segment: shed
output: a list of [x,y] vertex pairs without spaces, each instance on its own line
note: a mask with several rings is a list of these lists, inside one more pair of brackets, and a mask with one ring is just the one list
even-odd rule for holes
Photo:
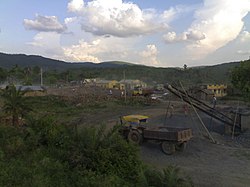
[[18,85],[20,86],[16,86],[16,89],[23,91],[27,91],[28,92],[24,95],[27,96],[44,96],[46,93],[47,89],[43,86],[34,86],[30,85],[26,86]]

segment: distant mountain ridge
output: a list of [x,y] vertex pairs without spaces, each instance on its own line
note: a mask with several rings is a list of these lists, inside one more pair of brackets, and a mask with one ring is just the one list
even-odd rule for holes
[[142,80],[146,82],[156,82],[160,83],[173,82],[183,81],[187,84],[216,83],[225,84],[230,83],[231,78],[231,73],[232,69],[240,65],[240,62],[232,62],[215,65],[211,66],[189,67],[185,70],[182,68],[175,68],[171,67],[167,68],[160,67],[156,67],[134,64],[126,62],[113,61],[98,63],[87,62],[71,63],[63,61],[46,58],[41,56],[20,54],[8,54],[0,53],[0,68],[10,69],[17,65],[22,68],[27,67],[32,67],[36,66],[41,67],[46,71],[56,70],[57,73],[64,72],[70,70],[75,77],[71,79],[81,79],[81,76],[90,77],[97,77],[102,78],[108,80],[120,80],[124,78],[124,69],[126,72],[126,79],[138,79]]
[[113,61],[97,63],[87,62],[73,62],[73,63],[57,60],[35,55],[17,54],[10,54],[0,53],[0,67],[4,68],[9,69],[17,65],[20,67],[32,67],[37,66],[48,69],[53,70],[57,70],[62,71],[67,69],[84,68],[84,67],[89,68],[117,68],[122,66],[135,65],[127,62]]

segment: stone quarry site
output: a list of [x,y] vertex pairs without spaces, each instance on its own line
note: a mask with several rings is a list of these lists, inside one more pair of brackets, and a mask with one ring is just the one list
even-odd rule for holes
[[[160,97],[142,107],[125,106],[111,112],[106,110],[93,114],[83,114],[76,119],[77,123],[81,126],[102,123],[106,124],[109,128],[119,123],[119,117],[124,115],[137,114],[149,116],[148,126],[183,127],[192,129],[193,137],[187,142],[187,146],[183,152],[176,152],[171,155],[167,155],[162,152],[159,143],[152,141],[143,142],[139,147],[141,159],[147,164],[160,169],[168,165],[175,165],[181,168],[184,175],[190,176],[194,182],[194,186],[243,187],[249,186],[250,182],[250,125],[249,106],[245,102],[217,100],[216,110],[229,115],[228,111],[237,110],[244,112],[249,115],[242,115],[241,120],[241,133],[228,133],[226,129],[227,125],[199,110],[194,109],[190,104],[184,112],[184,108],[185,102],[178,98],[170,95],[171,93],[164,98]],[[60,95],[69,99],[75,99],[79,97],[83,98],[89,92],[82,88],[49,89],[47,94]],[[174,108],[172,118],[168,114],[168,107],[171,102]],[[121,97],[114,94],[105,98],[112,100],[113,97]],[[208,101],[207,105],[212,105]],[[105,93],[100,94],[104,97]]]

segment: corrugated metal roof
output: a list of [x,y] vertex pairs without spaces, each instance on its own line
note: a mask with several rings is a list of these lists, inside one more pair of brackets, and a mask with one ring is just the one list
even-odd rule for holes
[[20,86],[16,86],[16,89],[23,91],[44,91],[47,89],[43,86],[24,86],[18,85]]

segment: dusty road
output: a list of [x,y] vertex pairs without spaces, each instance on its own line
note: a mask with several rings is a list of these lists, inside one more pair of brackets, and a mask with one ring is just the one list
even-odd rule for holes
[[[250,122],[249,117],[244,119],[244,128],[249,129],[239,136],[233,139],[228,135],[223,134],[224,129],[224,125],[206,115],[199,112],[199,114],[202,120],[209,129],[213,138],[217,141],[213,143],[209,139],[204,137],[205,132],[195,112],[189,107],[186,116],[182,102],[172,102],[174,105],[174,113],[172,118],[166,117],[168,102],[166,101],[141,108],[131,107],[127,106],[118,108],[111,112],[109,110],[94,114],[84,114],[79,118],[78,123],[85,125],[98,124],[107,124],[108,128],[118,123],[120,115],[136,114],[147,115],[150,117],[149,126],[162,125],[178,127],[190,127],[193,131],[193,138],[189,141],[186,149],[182,152],[177,152],[173,155],[165,155],[161,150],[159,144],[152,142],[143,143],[140,147],[141,158],[145,163],[161,169],[169,165],[176,165],[180,167],[184,173],[192,178],[195,186],[202,187],[250,187]],[[226,107],[235,107],[235,104],[231,103],[231,106],[220,106],[221,108]]]
[[[248,130],[239,136],[233,139],[228,135],[223,134],[223,126],[218,121],[213,120],[210,126],[215,132],[211,131],[212,136],[216,141],[215,145],[208,138],[204,137],[205,132],[194,112],[190,110],[189,111],[186,117],[182,109],[182,104],[176,104],[174,114],[172,118],[165,118],[166,110],[166,103],[158,104],[138,110],[123,110],[124,115],[138,113],[136,114],[149,115],[151,120],[148,125],[162,125],[182,127],[188,127],[192,128],[194,137],[188,144],[184,152],[177,152],[173,155],[166,155],[162,153],[159,144],[152,142],[143,143],[140,147],[141,157],[144,162],[157,168],[161,169],[171,164],[179,166],[185,174],[191,177],[195,186],[208,187],[214,186],[215,187],[250,187],[250,130]],[[119,110],[111,116],[107,114],[107,118],[105,118],[105,113],[102,119],[107,119],[107,123],[114,123],[117,121]],[[210,117],[200,113],[199,114],[206,125],[210,122]]]
[[[213,120],[210,126],[215,132],[211,131],[212,137],[216,140],[216,144],[212,143],[209,139],[204,137],[203,134],[206,134],[203,128],[194,112],[189,110],[187,117],[182,110],[181,104],[177,105],[175,112],[172,118],[165,118],[166,110],[166,105],[161,105],[157,106],[140,111],[143,115],[149,115],[152,119],[151,124],[153,125],[157,124],[171,126],[183,126],[192,128],[194,135],[193,139],[189,142],[187,147],[184,152],[178,152],[173,155],[167,155],[163,154],[158,144],[151,142],[144,143],[140,148],[141,152],[141,156],[145,163],[149,164],[157,168],[163,168],[170,164],[179,166],[185,173],[191,177],[195,185],[195,186],[220,187],[250,187],[250,131],[248,130],[241,135],[233,139],[228,135],[222,134],[223,126],[218,121]],[[210,122],[210,117],[200,113],[199,114],[206,125]]]
[[221,186],[230,187],[228,186],[237,187],[246,187],[250,185],[250,153],[249,149],[246,149],[231,142],[230,145],[212,144],[208,140],[197,137],[194,137],[189,143],[185,151],[183,152],[177,152],[176,154],[168,156],[163,154],[160,149],[160,147],[152,143],[145,143],[141,148],[141,156],[144,161],[149,164],[158,168],[163,168],[170,164],[179,166],[185,173],[191,177],[196,187],[197,186],[214,186],[223,187]]

